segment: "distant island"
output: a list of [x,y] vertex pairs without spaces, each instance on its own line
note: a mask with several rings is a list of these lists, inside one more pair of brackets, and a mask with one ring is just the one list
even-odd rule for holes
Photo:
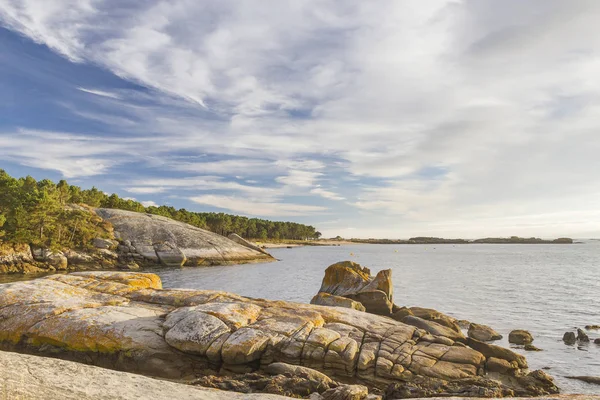
[[528,238],[524,238],[516,236],[512,236],[507,238],[492,238],[494,237],[471,240],[465,239],[452,239],[433,237],[413,237],[407,240],[401,239],[356,239],[358,238],[349,239],[350,242],[356,243],[379,244],[483,244],[481,243],[490,244],[573,244],[574,242],[572,238],[560,238],[548,240],[532,237]]

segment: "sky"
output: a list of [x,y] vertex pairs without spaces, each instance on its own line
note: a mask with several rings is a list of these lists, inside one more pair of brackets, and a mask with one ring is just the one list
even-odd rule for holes
[[0,0],[0,167],[14,176],[60,179],[88,188],[92,186],[149,204],[165,204],[197,211],[213,211],[311,224],[325,236],[406,238],[417,235],[472,238],[488,236],[600,237],[600,2],[595,0],[380,0],[376,2],[348,0]]

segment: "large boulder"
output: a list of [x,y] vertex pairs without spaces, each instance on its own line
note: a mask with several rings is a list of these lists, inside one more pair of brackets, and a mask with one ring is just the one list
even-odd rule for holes
[[575,344],[577,340],[576,336],[574,332],[565,332],[565,333],[563,336],[563,340],[565,344],[571,345]]
[[[346,308],[317,306],[305,304],[247,298],[224,292],[201,290],[163,290],[158,275],[127,272],[78,272],[67,275],[55,275],[30,281],[0,285],[0,349],[18,351],[72,360],[161,378],[192,380],[215,375],[239,376],[251,373],[284,373],[293,369],[312,382],[329,382],[320,374],[325,374],[333,381],[362,384],[371,389],[385,390],[390,384],[399,383],[419,377],[448,382],[477,378],[477,385],[486,385],[487,379],[478,375],[485,370],[486,356],[476,349],[433,342],[434,336],[421,329],[388,318]],[[541,389],[531,381],[526,388],[515,382],[516,389],[539,393]],[[279,377],[281,383],[289,385],[291,381]]]
[[326,270],[319,293],[326,293],[332,295],[349,298],[363,304],[367,312],[380,315],[391,315],[393,304],[393,287],[391,279],[391,270],[382,270],[375,277],[371,276],[369,269],[351,261],[344,261],[329,266]]
[[477,340],[485,342],[490,341],[498,340],[502,339],[502,336],[490,327],[482,324],[471,323],[468,330],[468,336]]
[[532,343],[534,339],[531,333],[525,330],[517,329],[519,330],[514,330],[509,333],[509,343],[511,343],[519,345],[523,345]]
[[166,266],[197,265],[211,265],[230,264],[257,261],[271,261],[275,260],[267,253],[238,243],[223,236],[166,217],[115,209],[100,208],[95,210],[98,215],[113,226],[115,238],[125,244],[118,247],[125,264],[134,261],[139,264],[161,264]]

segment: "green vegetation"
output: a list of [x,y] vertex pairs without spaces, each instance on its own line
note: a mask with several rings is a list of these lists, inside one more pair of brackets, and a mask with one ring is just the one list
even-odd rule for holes
[[[222,213],[207,213],[193,212],[168,206],[156,206],[145,207],[139,202],[124,199],[115,194],[108,195],[96,188],[84,190],[63,180],[57,183],[45,179],[38,182],[30,176],[17,179],[0,170],[0,240],[7,243],[24,243],[56,249],[61,248],[79,248],[86,247],[94,237],[106,237],[110,235],[110,226],[95,215],[86,211],[84,206],[122,209],[164,216],[224,235],[235,233],[249,239],[290,239],[299,240],[317,238],[321,235],[314,227],[291,222],[277,222]],[[71,207],[73,203],[84,207]]]

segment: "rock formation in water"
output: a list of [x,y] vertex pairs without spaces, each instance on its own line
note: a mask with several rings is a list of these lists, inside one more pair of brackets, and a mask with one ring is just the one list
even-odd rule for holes
[[509,333],[509,343],[511,343],[519,345],[523,345],[532,343],[534,339],[531,333],[526,330],[519,329],[515,330],[514,330]]
[[477,340],[486,342],[487,341],[493,341],[502,339],[502,336],[493,329],[488,326],[480,324],[471,323],[468,329],[468,335],[469,337]]
[[353,300],[362,304],[367,312],[380,315],[391,315],[393,303],[393,286],[391,280],[391,270],[382,270],[374,277],[370,277],[370,271],[351,261],[344,261],[329,266],[326,270],[319,293],[315,296],[311,302],[315,304],[333,305],[323,303],[323,298],[328,299],[328,297],[318,296],[322,293]]
[[140,266],[151,266],[160,265],[170,267],[231,264],[258,261],[270,261],[275,260],[262,249],[257,249],[240,237],[235,241],[214,233],[166,217],[123,210],[102,208],[93,211],[105,221],[110,223],[114,239],[96,238],[92,240],[91,249],[55,251],[39,248],[33,248],[27,245],[5,246],[0,251],[0,273],[35,273],[68,270],[107,269],[119,268],[124,269],[136,269]]
[[[525,358],[511,351],[471,339],[465,340],[469,347],[450,338],[389,318],[351,309],[247,298],[224,292],[197,290],[162,290],[160,279],[154,274],[103,271],[55,275],[30,281],[0,285],[0,349],[43,355],[77,361],[104,367],[165,378],[218,386],[220,376],[227,375],[241,382],[258,379],[251,374],[266,376],[287,376],[279,372],[293,370],[310,381],[301,384],[334,398],[335,393],[363,390],[358,388],[337,388],[345,384],[365,385],[372,393],[390,390],[397,393],[482,393],[488,396],[555,394],[558,390],[550,377],[541,371],[527,372]],[[385,281],[371,285],[375,290],[386,289]],[[503,371],[492,372],[491,365],[504,365]],[[292,385],[284,379],[278,378],[281,384]],[[431,322],[416,316],[409,317]]]
[[563,340],[565,344],[571,345],[576,343],[577,339],[575,333],[571,332],[565,332],[565,333],[563,336]]

